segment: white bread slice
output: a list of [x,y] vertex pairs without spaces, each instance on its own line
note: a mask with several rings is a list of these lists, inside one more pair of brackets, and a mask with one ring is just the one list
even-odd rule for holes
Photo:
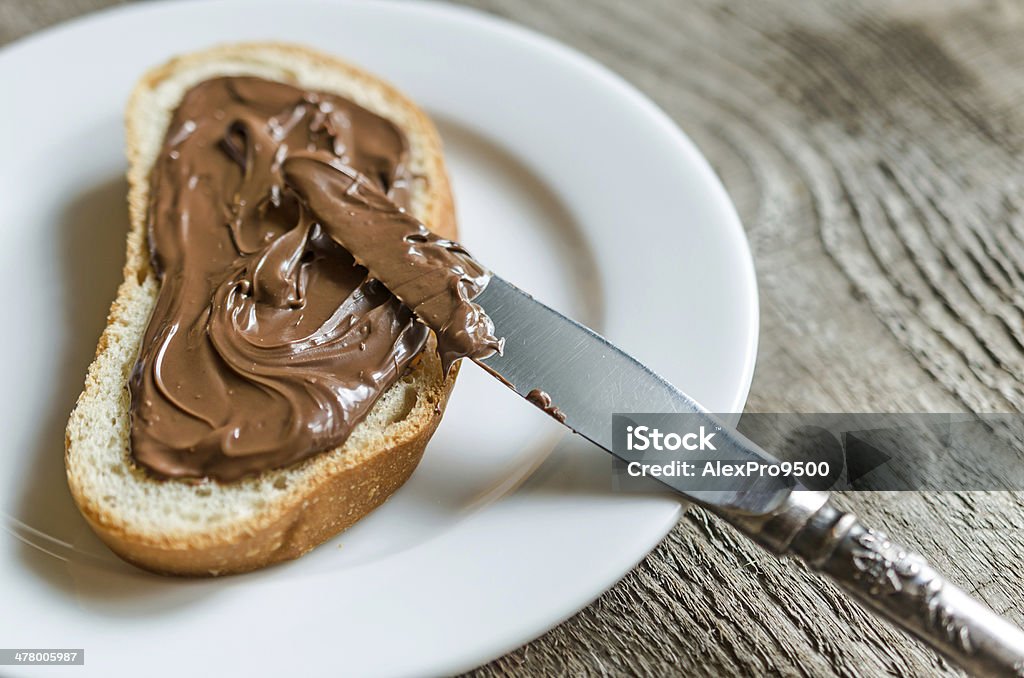
[[410,145],[410,170],[426,179],[413,186],[411,211],[433,231],[449,239],[456,236],[453,206],[438,133],[427,116],[399,92],[377,78],[332,57],[298,46],[270,43],[250,43],[223,46],[183,56],[146,73],[133,91],[126,113],[130,222],[124,275],[81,394],[67,426],[65,460],[70,490],[81,512],[100,538],[125,560],[155,572],[184,575],[215,575],[243,572],[299,556],[353,524],[384,501],[410,477],[443,413],[456,373],[443,380],[433,338],[408,373],[384,394],[341,447],[315,456],[296,465],[232,483],[152,479],[134,465],[129,454],[129,395],[126,384],[160,286],[149,263],[146,229],[149,172],[160,150],[172,113],[188,89],[203,80],[222,75],[254,75],[342,95],[395,123],[405,132]]

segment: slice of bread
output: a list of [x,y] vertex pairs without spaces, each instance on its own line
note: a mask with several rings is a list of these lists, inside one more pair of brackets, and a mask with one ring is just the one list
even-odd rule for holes
[[65,460],[70,491],[85,518],[104,542],[123,559],[154,572],[183,575],[217,575],[243,572],[299,556],[353,524],[384,501],[409,478],[439,422],[452,387],[456,370],[443,379],[433,337],[405,376],[382,396],[341,447],[315,456],[296,465],[232,483],[154,479],[135,466],[129,454],[129,395],[126,384],[160,285],[149,262],[146,228],[150,173],[173,112],[187,90],[203,80],[222,75],[253,75],[342,95],[398,125],[408,137],[410,172],[425,179],[413,186],[411,212],[442,237],[456,238],[452,200],[438,133],[429,118],[402,94],[376,77],[334,58],[303,47],[271,43],[250,43],[218,47],[180,57],[145,74],[130,97],[126,117],[130,218],[124,279],[114,300],[82,393],[67,425]]

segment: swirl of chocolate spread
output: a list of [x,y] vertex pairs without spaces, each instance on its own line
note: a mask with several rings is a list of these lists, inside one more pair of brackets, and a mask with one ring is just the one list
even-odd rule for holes
[[136,462],[159,477],[209,478],[231,481],[272,468],[281,468],[342,444],[383,392],[399,378],[426,343],[428,326],[435,331],[445,371],[460,357],[484,357],[501,348],[489,320],[472,300],[485,286],[490,274],[455,243],[438,238],[407,213],[412,177],[406,167],[408,144],[402,132],[389,121],[341,97],[251,77],[223,77],[202,82],[187,92],[174,114],[150,177],[148,227],[151,261],[161,286],[129,383],[131,398],[131,452]]

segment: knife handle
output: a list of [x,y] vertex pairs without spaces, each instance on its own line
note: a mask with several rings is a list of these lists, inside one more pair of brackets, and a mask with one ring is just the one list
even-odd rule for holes
[[724,513],[720,515],[766,549],[776,554],[798,556],[812,568],[831,577],[852,596],[895,624],[919,638],[972,675],[1024,677],[1024,632],[944,578],[919,555],[895,543],[884,534],[864,527],[855,515],[835,509],[825,492],[794,491],[779,509],[767,516],[755,518]]

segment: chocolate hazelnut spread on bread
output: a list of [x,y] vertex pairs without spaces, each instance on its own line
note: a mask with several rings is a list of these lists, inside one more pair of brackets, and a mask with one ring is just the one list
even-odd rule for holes
[[486,286],[490,274],[456,243],[436,237],[408,213],[412,175],[407,168],[408,143],[398,126],[342,97],[252,77],[220,77],[202,82],[188,91],[175,112],[151,172],[148,223],[151,263],[162,285],[131,376],[131,452],[135,461],[158,477],[233,480],[291,464],[340,445],[426,345],[430,327],[435,333],[445,371],[460,357],[482,358],[501,348],[488,318],[471,300]]

